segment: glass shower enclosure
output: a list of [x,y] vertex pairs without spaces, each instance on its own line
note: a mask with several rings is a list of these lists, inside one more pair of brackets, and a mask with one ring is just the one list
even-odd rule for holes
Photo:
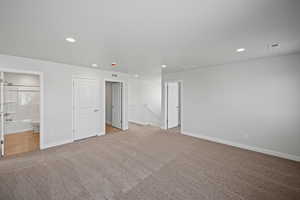
[[[31,146],[39,146],[39,134],[37,139],[36,134],[34,139],[32,136],[34,132],[39,133],[39,104],[40,98],[39,89],[39,76],[33,75],[5,72],[0,72],[0,134],[1,148],[0,152],[1,156],[11,155],[24,152],[31,151]],[[30,141],[32,137],[34,141]]]

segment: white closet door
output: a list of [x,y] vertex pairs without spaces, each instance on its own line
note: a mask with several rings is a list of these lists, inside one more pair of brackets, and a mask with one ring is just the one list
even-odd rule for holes
[[177,127],[179,124],[179,88],[178,83],[168,83],[167,87],[168,97],[168,128],[170,128]]
[[99,132],[100,116],[99,108],[100,102],[99,94],[100,94],[99,82],[97,80],[81,79],[74,79],[74,86],[73,90],[74,94],[74,139],[77,140],[97,135],[97,132]]
[[117,128],[122,129],[122,83],[112,83],[112,126],[113,126]]

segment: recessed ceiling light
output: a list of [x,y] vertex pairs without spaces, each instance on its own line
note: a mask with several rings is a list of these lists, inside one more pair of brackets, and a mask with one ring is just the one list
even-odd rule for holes
[[240,48],[235,51],[239,52],[243,52],[247,49],[243,48]]
[[94,67],[98,67],[98,65],[97,64],[93,64],[90,66]]
[[140,76],[137,74],[135,74],[134,77],[137,78]]
[[166,68],[168,66],[166,65],[161,65],[162,68]]
[[65,40],[68,42],[73,43],[77,41],[75,39],[71,37],[67,37]]

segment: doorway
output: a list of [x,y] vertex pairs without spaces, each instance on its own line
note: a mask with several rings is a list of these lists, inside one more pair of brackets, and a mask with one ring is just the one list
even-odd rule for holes
[[41,97],[42,97],[40,89],[41,85],[41,75],[35,74],[12,72],[2,72],[1,73],[0,105],[1,115],[0,124],[1,134],[1,156],[7,156],[39,150],[41,142],[40,132],[41,104]]
[[121,82],[109,81],[105,81],[105,133],[113,133],[122,131],[123,127],[123,119],[122,121],[123,115],[122,111],[123,109],[123,100],[122,102],[123,96],[123,83]]
[[182,92],[182,82],[167,82],[165,87],[166,93],[166,127],[167,129],[171,129],[177,132],[181,132],[182,118],[181,113],[182,115],[182,98],[181,100]]
[[100,98],[99,94],[100,88],[99,80],[81,78],[77,78],[73,80],[73,136],[74,140],[79,140],[98,135],[100,131]]

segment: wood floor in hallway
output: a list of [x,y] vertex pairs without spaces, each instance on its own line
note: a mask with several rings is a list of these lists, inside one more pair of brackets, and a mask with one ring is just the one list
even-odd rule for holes
[[44,150],[6,158],[0,160],[0,200],[134,200],[206,200],[210,199],[221,200],[295,200],[300,199],[300,163],[228,146],[183,135],[173,131],[166,131],[152,126],[141,126],[130,124],[129,130],[92,138]]
[[105,130],[106,134],[114,133],[122,131],[121,129],[116,128],[109,124],[106,124],[106,126]]
[[40,146],[40,140],[39,133],[35,133],[32,131],[27,131],[25,132],[9,134],[5,135],[5,141],[4,145],[5,149],[5,156],[9,156],[18,154],[28,152],[39,150]]

